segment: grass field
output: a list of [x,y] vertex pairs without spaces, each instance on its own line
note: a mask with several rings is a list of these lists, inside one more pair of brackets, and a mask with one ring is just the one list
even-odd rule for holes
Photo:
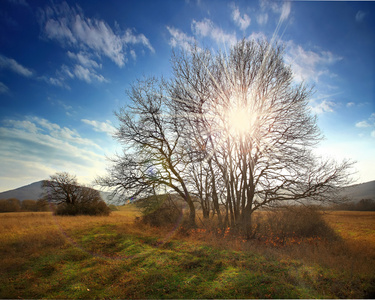
[[203,230],[197,230],[184,235],[172,229],[160,229],[133,224],[138,212],[130,206],[105,217],[57,217],[47,213],[5,213],[0,215],[0,298],[355,298],[374,297],[375,271],[375,212],[331,212],[324,217],[333,229],[340,235],[341,239],[332,242],[315,239],[307,239],[285,246],[275,245],[257,241],[246,241],[229,237],[220,238]]

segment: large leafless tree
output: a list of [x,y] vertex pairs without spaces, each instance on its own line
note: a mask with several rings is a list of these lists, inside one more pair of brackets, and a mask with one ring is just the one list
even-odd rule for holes
[[303,84],[298,85],[294,84],[292,70],[283,62],[283,48],[277,45],[273,46],[266,41],[249,41],[243,40],[234,46],[228,55],[216,54],[193,47],[191,52],[179,53],[172,58],[174,74],[172,86],[174,90],[173,96],[174,104],[185,118],[196,143],[205,145],[206,157],[204,163],[220,171],[226,190],[226,198],[225,203],[230,224],[239,227],[249,236],[251,231],[251,217],[253,212],[262,207],[294,202],[316,201],[315,203],[332,200],[337,188],[348,183],[348,170],[352,163],[345,161],[340,164],[320,160],[313,155],[313,149],[322,138],[316,120],[309,107],[310,89]]
[[347,172],[351,165],[347,160],[340,164],[321,160],[313,155],[313,150],[322,138],[316,119],[309,107],[310,89],[303,84],[294,84],[291,68],[283,62],[283,48],[263,40],[242,40],[230,49],[227,55],[193,47],[188,51],[175,52],[172,58],[173,75],[170,81],[151,79],[136,82],[129,92],[130,104],[116,113],[121,125],[115,137],[125,145],[124,154],[116,157],[107,177],[99,179],[102,184],[124,192],[133,191],[133,195],[158,190],[166,186],[172,188],[184,198],[190,209],[190,223],[195,224],[195,211],[191,195],[199,196],[206,217],[211,209],[217,214],[220,225],[236,227],[250,238],[253,212],[262,207],[279,205],[285,203],[313,201],[319,203],[333,199],[332,195],[349,180]]

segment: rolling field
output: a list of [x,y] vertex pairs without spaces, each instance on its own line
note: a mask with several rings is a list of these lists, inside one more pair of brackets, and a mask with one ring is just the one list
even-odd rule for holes
[[0,298],[355,298],[374,297],[375,271],[375,212],[331,212],[323,216],[341,238],[332,242],[315,239],[302,240],[298,243],[283,246],[226,237],[222,237],[200,230],[184,234],[172,229],[159,229],[133,223],[138,212],[129,206],[106,217],[57,217],[47,213],[0,213]]

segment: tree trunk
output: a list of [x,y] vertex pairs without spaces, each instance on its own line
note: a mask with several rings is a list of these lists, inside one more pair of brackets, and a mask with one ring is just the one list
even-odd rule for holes
[[189,206],[189,222],[188,220],[189,227],[193,228],[197,227],[196,224],[195,218],[196,218],[195,208],[194,204],[191,199],[189,194],[188,196],[187,194],[186,201]]

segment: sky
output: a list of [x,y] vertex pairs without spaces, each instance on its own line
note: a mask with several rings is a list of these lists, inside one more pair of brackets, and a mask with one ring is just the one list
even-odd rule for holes
[[317,155],[339,161],[346,159],[357,161],[354,178],[357,184],[375,179],[375,2],[309,1],[211,1],[207,0],[135,1],[92,0],[78,1],[1,0],[0,5],[0,192],[45,179],[56,172],[67,171],[77,176],[79,182],[89,184],[98,176],[103,175],[109,165],[108,158],[121,150],[121,145],[112,137],[119,123],[113,114],[128,102],[126,91],[135,80],[144,76],[171,77],[170,59],[173,48],[187,48],[189,43],[195,42],[214,51],[227,51],[233,44],[242,39],[264,38],[285,45],[284,62],[293,69],[295,83],[303,82],[314,87],[314,93],[309,102],[312,112],[317,115],[319,126],[325,138],[316,150]]

